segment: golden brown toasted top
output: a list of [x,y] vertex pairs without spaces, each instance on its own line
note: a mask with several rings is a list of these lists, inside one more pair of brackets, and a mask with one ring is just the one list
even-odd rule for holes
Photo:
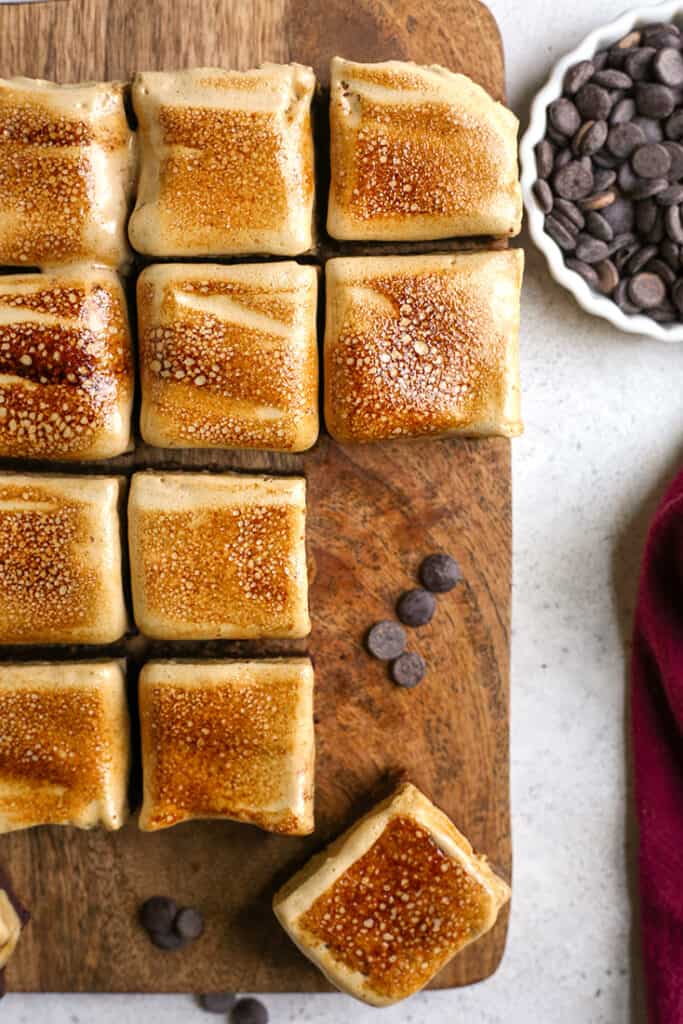
[[327,422],[331,433],[340,439],[373,440],[404,435],[426,435],[466,429],[497,419],[503,433],[513,368],[507,355],[516,344],[522,262],[515,251],[470,254],[356,259],[335,259],[328,262],[328,308],[325,345]]
[[138,281],[141,362],[145,399],[153,404],[158,426],[163,425],[175,440],[214,446],[296,448],[299,444],[301,419],[317,417],[317,391],[318,375],[315,324],[317,278],[315,269],[291,263],[242,265],[237,267],[164,265],[145,270]]
[[463,866],[441,850],[427,830],[409,817],[395,816],[367,852],[353,863],[326,892],[320,895],[299,921],[304,937],[308,932],[314,941],[325,943],[332,956],[350,969],[361,973],[375,992],[388,998],[399,998],[420,988],[455,951],[480,932],[489,914],[489,893]]
[[0,277],[0,455],[55,458],[83,458],[117,454],[125,448],[129,434],[129,415],[133,389],[133,364],[125,301],[119,280],[112,271],[82,266],[63,271]]
[[19,78],[0,81],[0,264],[47,266],[90,260],[115,267],[126,260],[125,219],[133,166],[133,136],[126,122],[122,83],[107,83],[60,86],[44,81]]

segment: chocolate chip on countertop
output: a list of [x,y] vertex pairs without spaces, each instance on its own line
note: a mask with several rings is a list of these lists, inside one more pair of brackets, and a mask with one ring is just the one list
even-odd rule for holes
[[461,570],[456,560],[446,553],[435,553],[426,557],[422,562],[419,569],[419,578],[425,588],[433,593],[445,593],[451,591],[463,578]]
[[637,274],[629,280],[628,293],[629,298],[634,305],[641,309],[647,309],[657,306],[664,301],[666,294],[666,289],[662,280],[655,274],[645,272]]
[[598,279],[598,286],[600,291],[607,295],[611,294],[619,283],[619,273],[614,263],[610,259],[606,259],[594,265]]
[[178,912],[174,921],[174,930],[182,939],[191,941],[200,937],[204,929],[204,924],[203,915],[196,908],[190,907],[183,907]]
[[649,73],[650,64],[656,52],[655,48],[642,46],[637,48],[627,55],[624,64],[624,71],[635,81],[647,78]]
[[216,992],[203,994],[199,996],[200,1007],[209,1013],[224,1014],[231,1010],[237,1001],[236,994],[229,992]]
[[563,86],[565,92],[571,95],[573,95],[585,84],[590,80],[595,70],[594,64],[587,59],[576,64],[569,68],[565,75]]
[[436,601],[432,593],[425,589],[416,588],[402,594],[397,604],[397,616],[402,623],[411,627],[419,627],[430,622],[436,609]]
[[575,204],[568,200],[557,197],[554,201],[553,210],[573,222],[578,229],[583,229],[585,222],[585,218],[583,214]]
[[149,931],[149,938],[156,947],[165,951],[176,951],[182,949],[186,944],[186,940],[174,931],[168,932],[163,932]]
[[546,217],[544,227],[545,231],[556,243],[560,248],[566,251],[571,251],[574,249],[576,240],[574,234],[565,227],[553,214]]
[[240,999],[233,1007],[230,1017],[230,1024],[268,1024],[269,1016],[265,1005],[258,1000],[252,997]]
[[[610,90],[625,90],[631,88],[633,83],[629,75],[622,71],[613,68],[609,68],[596,72],[591,80],[596,84]],[[625,54],[621,57],[625,60]]]
[[566,267],[580,275],[590,287],[597,289],[599,286],[599,280],[598,275],[592,266],[574,257],[568,257],[565,262]]
[[671,165],[666,177],[671,181],[676,181],[683,177],[683,144],[673,141],[666,141],[661,143],[662,147],[669,153],[671,160]]
[[635,102],[632,98],[627,97],[618,101],[613,107],[609,117],[609,123],[613,125],[630,122],[635,115],[636,111]]
[[565,97],[561,97],[549,104],[548,111],[548,119],[551,127],[562,136],[573,136],[578,130],[581,123],[581,119],[578,111],[574,103]]
[[652,64],[655,75],[663,84],[673,87],[678,87],[683,85],[683,57],[678,48],[666,47],[658,50],[654,57]]
[[661,119],[669,116],[673,111],[675,104],[675,96],[670,88],[662,84],[646,82],[638,82],[636,86],[636,106],[639,114],[648,117]]
[[554,154],[554,150],[552,145],[546,138],[535,145],[535,153],[537,173],[538,177],[544,179],[550,176],[553,170]]
[[683,108],[679,108],[670,115],[665,124],[665,133],[667,138],[673,140],[677,140],[683,137]]
[[541,211],[545,214],[549,213],[553,206],[553,194],[551,189],[546,180],[540,178],[535,181],[533,187],[533,191]]
[[392,662],[390,670],[392,680],[398,685],[407,688],[411,688],[419,684],[424,677],[426,670],[426,666],[422,657],[417,652],[405,652]]
[[632,122],[614,124],[609,130],[606,142],[607,147],[613,155],[623,158],[627,157],[639,146],[646,142],[645,134],[641,127]]
[[637,148],[631,157],[631,164],[636,174],[642,178],[653,179],[666,177],[671,165],[671,156],[663,145],[656,143],[648,143]]
[[595,237],[605,242],[609,242],[613,240],[614,232],[608,221],[598,211],[590,211],[586,219],[586,228],[588,232]]
[[658,194],[655,198],[655,203],[665,206],[674,204],[678,205],[683,203],[683,184],[679,183],[675,183]]
[[576,241],[575,254],[577,258],[591,265],[608,257],[608,249],[606,243],[587,234],[579,234]]
[[366,644],[369,651],[376,659],[384,661],[392,660],[397,657],[404,651],[406,644],[406,635],[404,629],[396,622],[389,620],[384,620],[373,624],[367,635]]
[[177,905],[174,900],[166,897],[154,896],[145,901],[140,908],[139,916],[141,924],[148,932],[167,933],[172,930],[177,911]]

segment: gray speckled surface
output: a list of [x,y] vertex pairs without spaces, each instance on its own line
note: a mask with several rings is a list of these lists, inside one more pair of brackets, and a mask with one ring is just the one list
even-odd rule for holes
[[[526,436],[513,443],[514,487],[514,589],[512,663],[512,790],[515,855],[514,900],[507,954],[495,977],[467,990],[427,994],[380,1014],[383,1024],[419,1024],[428,1019],[449,1024],[464,1020],[478,1024],[615,1024],[642,1017],[633,998],[629,868],[633,847],[627,813],[624,726],[625,679],[624,650],[647,517],[665,481],[683,455],[681,404],[683,348],[621,336],[606,324],[583,313],[548,277],[540,257],[523,239],[528,259],[523,308],[523,378]],[[597,23],[618,15],[626,1],[489,0],[505,38],[510,102],[525,122],[530,97],[554,61]],[[189,997],[9,996],[2,1005],[3,1024],[139,1024],[172,1024],[208,1020]],[[366,1024],[378,1015],[342,996],[278,996],[265,998],[276,1024]]]

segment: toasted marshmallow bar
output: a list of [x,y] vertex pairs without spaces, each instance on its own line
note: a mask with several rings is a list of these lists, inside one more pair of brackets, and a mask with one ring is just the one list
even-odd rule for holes
[[319,967],[337,988],[373,1006],[387,1006],[418,992],[460,950],[489,931],[510,895],[509,886],[490,869],[485,858],[475,855],[469,842],[443,813],[411,784],[405,784],[345,833],[323,853],[315,857],[276,894],[273,905],[276,916],[301,951]]
[[129,129],[125,113],[122,83],[92,83],[65,85],[19,77],[0,81],[0,265],[51,267],[80,262],[93,262],[117,268],[130,258],[125,226],[134,173],[134,135]]
[[501,435],[509,437],[520,433],[518,332],[523,253],[520,249],[478,253],[331,259],[327,264],[327,310],[325,336],[325,414],[328,431],[338,440],[364,442],[403,437],[466,435]]
[[130,424],[134,385],[134,370],[125,298],[117,274],[107,269],[84,265],[46,273],[0,276],[0,456],[72,460],[108,458],[121,454],[130,446]]
[[87,829],[100,825],[109,830],[119,829],[125,821],[129,759],[129,726],[123,669],[119,662],[65,663],[2,664],[0,671],[0,830],[4,833],[40,825],[70,825]]
[[318,436],[318,365],[316,323],[317,273],[313,267],[282,262],[231,266],[166,264],[147,267],[138,280],[139,345],[142,388],[141,433],[148,443],[162,447],[255,448],[298,452],[309,448]]
[[518,234],[521,226],[522,204],[517,165],[517,117],[469,78],[435,65],[426,67],[399,61],[365,64],[334,58],[331,65],[331,179],[327,226],[330,234],[337,239],[393,241],[427,240],[457,236]]
[[149,662],[142,670],[139,690],[144,782],[144,800],[139,822],[141,830],[154,831],[192,819],[225,818],[251,823],[269,831],[295,835],[311,833],[313,826],[314,735],[313,730],[313,669],[308,658],[287,658],[274,660],[209,662]]
[[274,637],[293,638],[306,636],[311,629],[308,612],[305,540],[305,482],[303,478],[275,478],[234,474],[136,473],[132,479],[129,503],[129,544],[134,613],[138,627],[147,636],[170,639],[210,639]]
[[118,506],[120,482],[117,478],[87,476],[71,477],[13,474],[0,474],[0,644],[35,643],[71,643],[104,644],[118,640],[126,630],[127,622],[122,585]]
[[141,173],[137,201],[129,226],[130,241],[137,251],[156,257],[210,256],[265,253],[294,256],[311,248],[314,189],[313,150],[310,110],[315,81],[312,69],[298,65],[263,64],[260,68],[243,72],[201,67],[177,72],[147,72],[136,74],[133,84],[133,104],[138,117],[141,146]]

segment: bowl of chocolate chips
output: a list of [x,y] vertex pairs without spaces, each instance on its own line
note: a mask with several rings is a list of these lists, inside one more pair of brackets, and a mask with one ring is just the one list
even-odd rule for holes
[[683,341],[683,5],[667,3],[628,12],[607,26],[591,33],[576,49],[559,61],[532,105],[530,124],[521,145],[522,183],[531,237],[546,256],[552,276],[572,293],[583,308],[606,319],[621,330],[672,342]]

